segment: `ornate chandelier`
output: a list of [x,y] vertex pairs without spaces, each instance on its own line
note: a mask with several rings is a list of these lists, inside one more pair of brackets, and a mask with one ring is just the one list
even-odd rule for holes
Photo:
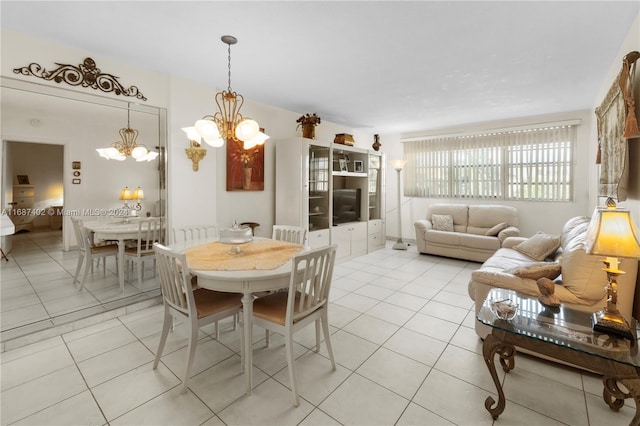
[[261,131],[257,122],[240,114],[240,110],[244,101],[243,96],[231,90],[231,45],[236,44],[237,40],[234,36],[225,35],[221,37],[222,42],[228,45],[228,87],[226,91],[218,92],[215,97],[218,110],[214,115],[208,115],[197,121],[194,126],[197,133],[208,145],[215,147],[222,147],[226,139],[231,139],[244,142],[244,148],[248,149],[256,145],[263,144],[269,137]]
[[98,148],[96,150],[102,158],[123,161],[130,156],[139,161],[151,161],[158,157],[159,153],[149,150],[146,146],[137,144],[136,141],[139,133],[137,129],[132,129],[130,125],[130,105],[128,102],[127,111],[128,120],[126,128],[120,128],[119,133],[121,140],[115,142],[108,148]]

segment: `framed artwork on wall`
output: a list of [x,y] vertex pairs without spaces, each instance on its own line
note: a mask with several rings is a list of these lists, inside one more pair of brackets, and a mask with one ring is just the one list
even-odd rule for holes
[[23,185],[28,185],[30,184],[29,180],[28,175],[17,175],[17,178],[18,184]]
[[227,139],[226,146],[227,154],[226,159],[227,163],[226,178],[226,187],[227,191],[264,191],[264,145],[257,145],[245,151],[243,142],[232,139]]

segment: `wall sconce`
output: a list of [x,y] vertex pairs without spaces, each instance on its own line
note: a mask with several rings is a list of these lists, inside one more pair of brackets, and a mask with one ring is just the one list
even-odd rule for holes
[[[124,204],[123,208],[128,210],[139,211],[143,208],[141,205],[140,200],[144,199],[144,194],[143,190],[139,187],[132,193],[128,187],[126,187],[121,191],[119,199],[124,200]],[[136,204],[131,206],[127,203],[132,200],[137,202]]]
[[192,161],[192,165],[193,171],[199,171],[199,161],[203,159],[206,155],[206,149],[202,148],[200,142],[201,138],[199,134],[194,127],[185,127],[181,129],[187,134],[190,141],[190,147],[185,149],[188,158]]

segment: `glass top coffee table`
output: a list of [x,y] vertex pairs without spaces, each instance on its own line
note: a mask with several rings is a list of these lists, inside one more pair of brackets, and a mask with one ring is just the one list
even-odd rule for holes
[[[517,293],[511,290],[494,288],[489,293],[477,315],[477,320],[491,328],[491,333],[485,339],[483,345],[483,356],[498,392],[498,402],[489,396],[485,401],[485,407],[495,420],[504,411],[506,402],[504,393],[496,371],[495,354],[499,355],[499,362],[506,373],[515,367],[515,348],[517,347],[577,366],[603,375],[604,390],[603,395],[605,401],[615,412],[624,405],[624,398],[635,398],[636,412],[630,424],[640,426],[640,359],[637,340],[632,341],[592,331],[591,313],[560,307],[552,308],[542,305],[537,298]],[[635,340],[635,322],[632,326]],[[625,385],[622,389],[619,384]]]

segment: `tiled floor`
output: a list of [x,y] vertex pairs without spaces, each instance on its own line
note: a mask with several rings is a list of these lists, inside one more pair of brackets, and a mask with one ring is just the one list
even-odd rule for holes
[[20,424],[43,425],[144,425],[280,425],[291,424],[318,425],[509,425],[627,425],[635,412],[629,404],[616,414],[602,401],[602,383],[597,376],[518,354],[514,371],[500,374],[508,398],[505,412],[494,422],[483,406],[487,396],[497,393],[481,355],[481,343],[474,331],[473,303],[466,292],[469,275],[478,264],[417,254],[413,246],[407,251],[394,251],[389,247],[336,266],[330,309],[332,340],[338,364],[336,372],[331,372],[324,346],[319,353],[313,352],[313,326],[298,336],[296,352],[301,398],[300,407],[292,407],[282,339],[274,334],[270,348],[265,348],[261,330],[254,330],[254,390],[252,396],[244,396],[244,379],[240,369],[238,333],[226,328],[217,342],[212,337],[212,327],[202,329],[188,393],[179,394],[179,385],[186,354],[186,336],[182,325],[175,326],[158,370],[151,367],[161,328],[162,306],[156,306],[1,354],[1,425]]
[[4,340],[69,322],[84,317],[101,313],[122,305],[124,298],[128,303],[159,295],[159,279],[153,277],[153,262],[145,262],[145,278],[141,286],[137,284],[135,270],[131,275],[131,280],[135,286],[126,281],[124,292],[121,291],[116,273],[116,263],[113,257],[107,259],[107,272],[103,275],[101,266],[99,271],[89,275],[83,291],[79,293],[73,281],[79,254],[77,250],[63,252],[62,231],[39,231],[12,235],[13,247],[8,256],[10,261],[0,261],[0,279],[2,283],[1,305],[0,305],[2,340]]

